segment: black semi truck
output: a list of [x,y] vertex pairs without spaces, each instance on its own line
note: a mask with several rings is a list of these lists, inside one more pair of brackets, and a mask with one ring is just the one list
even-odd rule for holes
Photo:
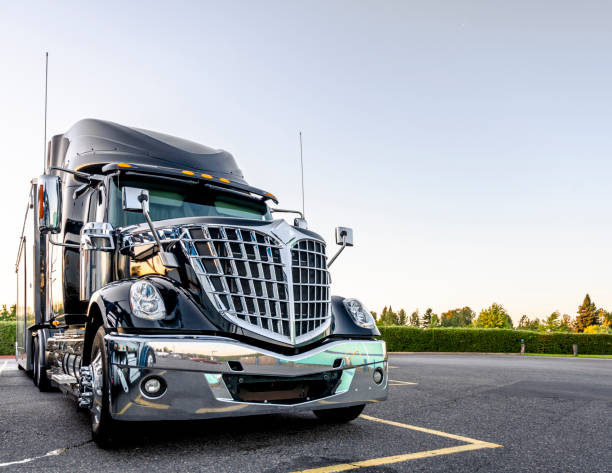
[[[40,391],[59,389],[74,396],[78,407],[90,412],[93,439],[100,445],[111,444],[122,422],[210,418],[311,410],[324,421],[347,422],[358,416],[367,403],[387,399],[387,353],[371,315],[359,300],[330,295],[329,260],[324,239],[309,229],[301,212],[278,209],[275,195],[248,185],[232,154],[172,136],[88,118],[49,140],[44,174],[31,182],[16,265],[17,285],[17,332],[15,350],[18,367],[29,372]],[[353,244],[352,230],[341,226],[335,230],[339,251]],[[291,224],[274,215],[293,212],[297,216]]]

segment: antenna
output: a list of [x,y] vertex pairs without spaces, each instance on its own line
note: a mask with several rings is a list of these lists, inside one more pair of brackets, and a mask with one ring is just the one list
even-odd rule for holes
[[43,174],[46,170],[46,165],[47,143],[47,101],[48,79],[48,52],[46,52],[45,61],[45,88],[44,111],[44,138],[43,161]]
[[302,218],[305,218],[305,207],[304,186],[304,173],[303,160],[302,139],[302,133],[300,130],[299,134],[300,150],[300,156],[301,176],[301,180],[302,202]]

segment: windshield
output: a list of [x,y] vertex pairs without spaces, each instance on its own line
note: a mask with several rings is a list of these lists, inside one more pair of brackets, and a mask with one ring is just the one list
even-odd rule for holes
[[138,212],[124,211],[122,207],[122,187],[134,187],[149,190],[149,214],[153,221],[177,218],[209,216],[241,218],[259,220],[273,220],[266,203],[240,196],[209,189],[201,185],[178,182],[136,179],[131,177],[127,179],[118,177],[112,180],[109,203],[109,221],[114,226],[119,227],[145,223],[144,215]]

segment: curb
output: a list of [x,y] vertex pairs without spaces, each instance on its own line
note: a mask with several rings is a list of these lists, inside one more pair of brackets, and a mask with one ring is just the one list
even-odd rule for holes
[[0,355],[0,359],[13,359],[16,357],[13,355]]

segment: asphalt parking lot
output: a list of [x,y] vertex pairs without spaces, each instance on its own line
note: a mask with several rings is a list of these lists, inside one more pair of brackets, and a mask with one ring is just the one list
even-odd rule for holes
[[0,471],[124,471],[286,472],[307,471],[318,473],[340,471],[380,472],[556,472],[612,472],[612,360],[481,355],[406,355],[390,355],[390,395],[388,401],[368,406],[360,418],[348,425],[322,425],[313,415],[271,416],[192,422],[147,424],[126,427],[124,445],[113,450],[100,450],[91,442],[87,416],[75,410],[74,402],[60,393],[40,393],[24,373],[17,370],[12,360],[0,360]]

